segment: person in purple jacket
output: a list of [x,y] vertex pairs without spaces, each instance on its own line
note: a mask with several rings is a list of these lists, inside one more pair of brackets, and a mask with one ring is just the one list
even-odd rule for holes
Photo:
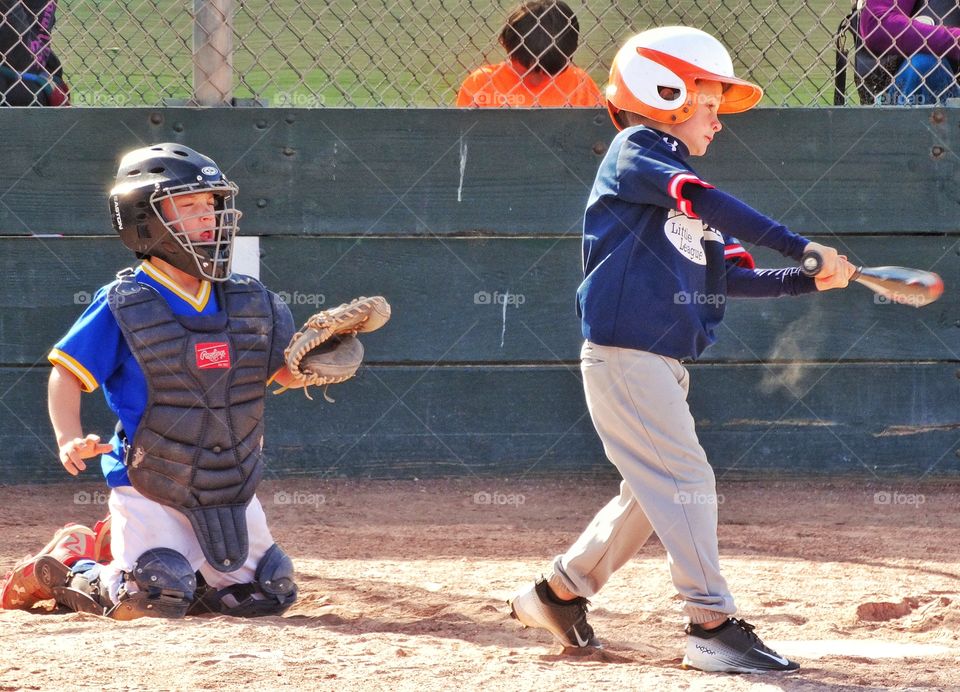
[[[588,600],[656,533],[668,553],[672,581],[683,603],[687,638],[683,666],[711,672],[790,672],[800,666],[764,644],[750,623],[733,615],[738,611],[719,564],[717,495],[714,472],[700,444],[687,400],[691,376],[684,364],[698,358],[715,340],[728,298],[798,295],[846,287],[855,268],[834,249],[805,239],[700,178],[687,159],[703,156],[722,128],[719,115],[747,111],[763,97],[761,88],[735,76],[730,56],[719,41],[698,29],[674,26],[648,30],[628,40],[616,55],[606,91],[608,109],[618,131],[601,163],[588,200],[583,225],[583,280],[576,295],[584,342],[580,357],[586,403],[606,455],[623,477],[619,494],[597,513],[571,548],[554,559],[550,575],[525,585],[511,600],[511,613],[522,625],[548,630],[564,647],[581,648],[601,646],[586,618]],[[755,270],[732,235],[798,260],[810,249],[824,257],[824,272],[815,279],[804,276],[798,267]]]
[[929,105],[960,96],[960,87],[957,82],[957,68],[960,63],[960,3],[955,0],[865,0],[860,12],[859,31],[865,46],[872,54],[879,57],[894,56],[895,72],[892,85],[877,99],[881,103],[899,105]]
[[56,22],[57,0],[0,0],[0,106],[70,106],[69,88],[64,78],[62,65],[50,46],[51,35]]

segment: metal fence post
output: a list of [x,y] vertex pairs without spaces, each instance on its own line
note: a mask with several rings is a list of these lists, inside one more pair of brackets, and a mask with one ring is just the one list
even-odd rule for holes
[[233,32],[234,0],[194,0],[193,59],[194,102],[201,106],[216,106],[231,105],[233,94]]

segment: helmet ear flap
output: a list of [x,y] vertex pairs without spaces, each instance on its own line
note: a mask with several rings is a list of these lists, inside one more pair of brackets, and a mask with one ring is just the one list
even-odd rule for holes
[[700,100],[700,92],[695,80],[689,80],[686,91],[684,104],[671,114],[671,121],[675,123],[680,123],[685,121],[692,117]]

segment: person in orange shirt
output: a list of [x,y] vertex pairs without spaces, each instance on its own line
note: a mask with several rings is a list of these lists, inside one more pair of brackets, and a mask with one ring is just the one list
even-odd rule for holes
[[507,53],[508,59],[501,63],[482,66],[469,75],[460,88],[456,103],[458,107],[601,107],[605,104],[600,91],[590,76],[571,62],[579,41],[579,23],[571,8],[564,2],[557,0],[532,0],[522,4],[510,14],[499,36],[499,43]]

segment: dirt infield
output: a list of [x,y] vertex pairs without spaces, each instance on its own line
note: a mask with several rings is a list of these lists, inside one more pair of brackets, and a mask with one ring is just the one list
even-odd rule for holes
[[[848,483],[721,483],[721,561],[743,615],[782,652],[803,664],[799,674],[764,676],[711,675],[680,669],[683,641],[678,602],[671,588],[662,547],[654,540],[593,599],[591,621],[606,648],[586,656],[565,656],[545,633],[520,629],[503,603],[513,590],[548,567],[548,558],[566,547],[589,518],[616,490],[616,482],[489,481],[359,482],[284,481],[266,483],[259,493],[277,538],[296,561],[301,600],[284,616],[250,621],[219,617],[121,622],[72,613],[0,611],[0,690],[61,688],[98,689],[162,688],[167,689],[313,688],[328,689],[696,689],[960,689],[960,511],[960,486]],[[0,486],[0,572],[43,544],[58,526],[70,519],[91,523],[106,510],[99,485]]]

